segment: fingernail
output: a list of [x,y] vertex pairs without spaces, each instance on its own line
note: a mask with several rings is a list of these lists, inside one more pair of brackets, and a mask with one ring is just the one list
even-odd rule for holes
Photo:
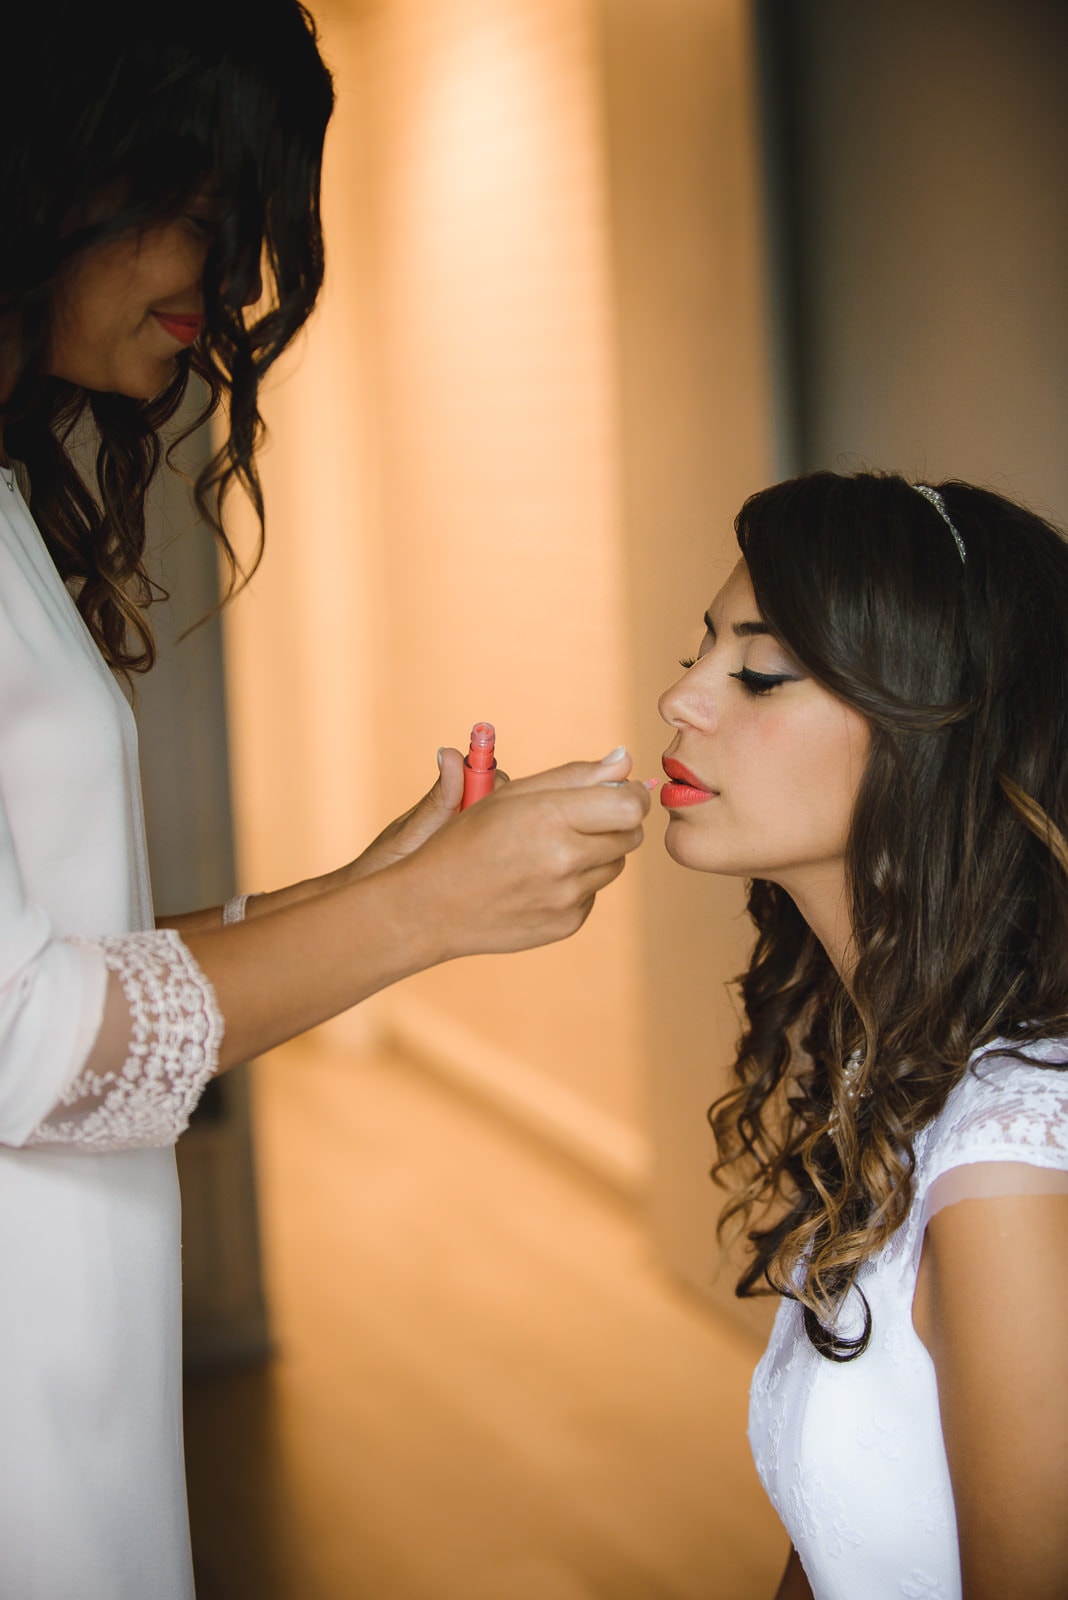
[[626,747],[620,745],[603,757],[599,764],[603,766],[617,763],[620,760],[627,754]]
[[627,782],[623,780],[609,780],[601,783],[599,786],[608,787],[628,787]]
[[439,771],[442,770],[443,758],[443,747],[438,747],[436,759]]
[[660,784],[661,780],[656,778],[651,778],[649,779],[642,780],[643,785],[647,790],[652,791],[656,789]]

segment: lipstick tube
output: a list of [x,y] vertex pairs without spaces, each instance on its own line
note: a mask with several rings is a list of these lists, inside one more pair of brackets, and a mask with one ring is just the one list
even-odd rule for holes
[[494,755],[495,743],[495,730],[492,724],[480,721],[472,727],[469,752],[464,760],[464,787],[460,810],[464,809],[493,792],[496,764]]

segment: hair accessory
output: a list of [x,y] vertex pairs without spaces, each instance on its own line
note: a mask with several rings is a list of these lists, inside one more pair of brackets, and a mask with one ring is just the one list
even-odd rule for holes
[[966,550],[964,542],[949,515],[942,496],[939,491],[926,484],[918,483],[913,486],[917,492],[925,498],[939,514],[951,532],[963,565],[966,561]]
[[[842,1076],[846,1100],[852,1108],[858,1099],[858,1091],[863,1098],[866,1091],[861,1091],[858,1081],[864,1065],[864,1056],[862,1048],[857,1047],[846,1059],[842,1065]],[[837,1133],[839,1126],[838,1111],[833,1109],[828,1119],[828,1130],[833,1136]]]
[[245,920],[246,906],[251,894],[246,893],[234,896],[227,900],[223,908],[222,919],[224,925],[239,923]]

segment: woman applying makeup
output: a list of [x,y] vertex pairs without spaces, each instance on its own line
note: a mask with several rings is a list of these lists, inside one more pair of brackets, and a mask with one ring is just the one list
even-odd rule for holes
[[179,8],[112,0],[43,0],[4,19],[5,84],[0,106],[0,1004],[0,1594],[21,1600],[182,1600],[193,1594],[182,1464],[178,1197],[172,1148],[208,1078],[285,1040],[410,973],[463,954],[522,949],[569,936],[639,842],[648,800],[623,751],[501,787],[460,816],[462,755],[446,749],[434,789],[355,860],[326,877],[155,924],[148,880],[134,724],[121,685],[153,663],[145,548],[145,496],[160,460],[161,438],[194,372],[227,415],[219,454],[196,488],[201,511],[227,556],[221,493],[236,482],[259,509],[257,386],[311,313],[323,275],[318,176],[333,93],[309,17],[296,0],[184,0]]
[[746,1013],[732,1088],[712,1109],[717,1179],[731,1187],[722,1227],[745,1232],[751,1253],[737,1291],[781,1296],[773,1335],[752,1383],[749,1432],[760,1476],[794,1544],[778,1599],[1051,1600],[1068,1592],[1065,1504],[1068,1383],[1063,1332],[1068,1310],[1068,545],[1051,526],[999,496],[959,483],[914,487],[897,476],[818,474],[753,495],[736,519],[741,561],[708,610],[701,653],[659,703],[674,736],[665,756],[668,853],[684,867],[746,878],[757,945],[740,985]]

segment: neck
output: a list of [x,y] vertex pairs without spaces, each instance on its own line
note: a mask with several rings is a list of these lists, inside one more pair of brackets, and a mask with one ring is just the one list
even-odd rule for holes
[[793,899],[800,913],[822,946],[846,988],[851,990],[851,981],[856,962],[856,951],[848,906],[845,880],[840,865],[836,864],[835,869],[816,875],[804,882],[784,882],[780,885]]

